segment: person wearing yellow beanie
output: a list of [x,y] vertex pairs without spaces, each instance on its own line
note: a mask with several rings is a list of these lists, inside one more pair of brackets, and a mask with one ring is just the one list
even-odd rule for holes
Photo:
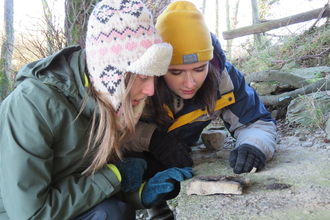
[[[193,161],[190,155],[190,147],[200,143],[200,135],[213,118],[221,118],[231,135],[236,138],[235,147],[230,154],[229,163],[234,173],[239,174],[253,170],[260,171],[265,167],[267,161],[273,156],[277,143],[276,123],[256,93],[245,81],[243,74],[227,61],[218,39],[209,30],[202,14],[191,1],[175,1],[168,6],[157,19],[156,27],[163,41],[173,45],[173,54],[167,73],[155,80],[155,92],[154,96],[149,97],[135,135],[138,140],[140,153],[134,153],[147,161],[148,165],[145,175],[148,179],[161,170],[173,167],[186,167],[193,166]],[[173,199],[180,191],[180,185],[178,184],[172,194],[148,209],[149,219],[174,219],[174,215],[166,204],[166,199]]]
[[200,11],[189,1],[178,1],[169,5],[166,9],[157,19],[156,28],[162,37],[163,41],[170,43],[173,47],[173,53],[171,63],[173,65],[186,64],[211,60],[213,57],[213,48],[209,29],[208,28]]

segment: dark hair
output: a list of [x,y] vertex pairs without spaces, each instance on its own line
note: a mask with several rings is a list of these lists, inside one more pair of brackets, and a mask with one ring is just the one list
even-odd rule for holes
[[[173,93],[167,86],[163,76],[162,76],[155,79],[155,91],[154,95],[148,98],[148,101],[146,106],[148,114],[143,115],[141,119],[148,122],[152,121],[156,122],[159,127],[164,131],[167,131],[169,127],[175,121],[167,113],[166,109],[164,108],[164,104],[168,106],[172,106],[173,102]],[[209,61],[209,70],[206,78],[203,84],[194,97],[188,101],[195,102],[199,102],[203,106],[207,108],[209,115],[213,115],[221,78],[221,74],[214,68]]]

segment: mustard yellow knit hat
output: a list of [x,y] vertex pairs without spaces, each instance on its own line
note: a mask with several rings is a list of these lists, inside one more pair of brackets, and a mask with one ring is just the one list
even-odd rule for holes
[[176,1],[171,3],[157,19],[156,27],[164,42],[170,43],[173,48],[173,54],[170,66],[171,65],[187,64],[192,63],[208,61],[213,58],[213,48],[209,29],[206,24],[202,13],[198,10],[194,4],[188,1]]

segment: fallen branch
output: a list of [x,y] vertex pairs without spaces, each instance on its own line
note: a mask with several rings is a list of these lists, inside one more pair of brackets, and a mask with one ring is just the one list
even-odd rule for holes
[[316,82],[305,86],[296,90],[284,93],[279,95],[261,96],[260,97],[263,102],[266,106],[284,106],[289,104],[291,100],[299,96],[300,95],[306,95],[314,92],[323,91],[330,89],[330,80],[323,79],[321,80]]
[[330,48],[325,49],[323,52],[322,52],[318,54],[312,55],[306,55],[296,58],[293,59],[297,60],[301,59],[299,60],[305,60],[317,57],[319,57],[323,54],[329,51],[330,51]]
[[296,75],[288,72],[284,72],[279,70],[264,70],[266,71],[261,71],[253,73],[250,74],[245,77],[248,84],[252,82],[275,82],[273,81],[285,83],[291,85],[296,88],[300,88],[305,86],[309,84],[305,78]]
[[328,7],[329,5],[329,0],[328,3],[324,5],[323,9],[322,10],[318,16],[317,20],[315,21],[313,25],[309,28],[308,32],[312,30],[322,17],[323,15],[323,14]]

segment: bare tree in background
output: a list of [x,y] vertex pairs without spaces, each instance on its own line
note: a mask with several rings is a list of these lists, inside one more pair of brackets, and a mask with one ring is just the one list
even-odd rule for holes
[[3,43],[1,48],[0,67],[0,103],[8,94],[11,86],[10,83],[12,81],[11,66],[13,50],[14,40],[14,26],[13,28],[14,20],[14,0],[4,0],[4,24]]
[[83,48],[85,47],[85,43],[87,28],[88,19],[95,5],[98,1],[99,0],[83,0],[85,1],[77,0],[65,0],[65,13],[66,17],[65,22],[66,37],[67,45],[79,45]]
[[205,15],[206,1],[207,0],[203,0],[202,2],[202,6],[201,11],[203,15]]
[[[258,0],[251,0],[252,10],[252,16],[253,24],[259,24],[260,22],[260,17],[258,7]],[[261,35],[259,34],[254,34],[254,44],[257,46],[261,44]]]
[[[233,8],[233,16],[231,16],[231,9],[229,0],[226,0],[226,16],[227,30],[231,30],[236,28],[238,21],[237,16],[238,18],[238,11],[240,0],[236,0],[235,5]],[[227,56],[230,60],[231,56],[231,52],[232,40],[227,40],[226,51]],[[233,2],[232,0],[231,2]]]
[[47,54],[48,56],[54,53],[54,49],[55,41],[53,37],[53,19],[51,11],[48,4],[47,0],[41,0],[43,5],[44,18],[45,18],[47,30],[46,30],[47,48]]
[[153,17],[153,21],[155,25],[156,23],[157,17],[161,14],[164,9],[173,1],[170,0],[142,0],[151,13]]
[[18,66],[22,66],[25,63],[37,60],[48,56],[62,49],[65,45],[65,38],[64,33],[63,24],[60,23],[60,19],[54,9],[54,5],[49,5],[49,1],[45,0],[41,0],[40,2],[42,5],[43,11],[43,15],[40,17],[36,16],[33,27],[21,27],[20,30],[16,31],[16,35],[15,52],[14,57]]
[[281,0],[258,0],[258,6],[259,14],[261,22],[266,19],[267,15],[269,15],[269,13],[273,5],[278,3]]
[[219,37],[219,0],[215,0],[215,13],[216,17],[215,26],[215,34],[218,39]]

